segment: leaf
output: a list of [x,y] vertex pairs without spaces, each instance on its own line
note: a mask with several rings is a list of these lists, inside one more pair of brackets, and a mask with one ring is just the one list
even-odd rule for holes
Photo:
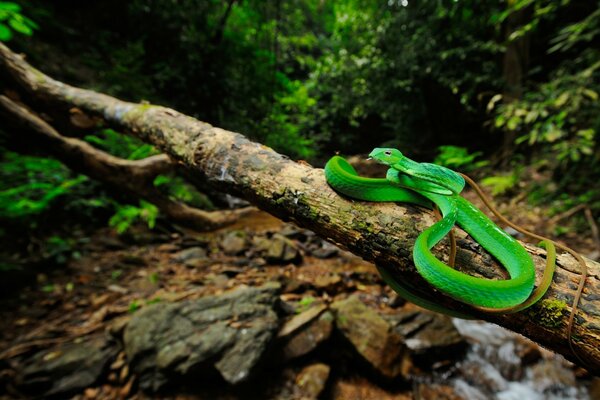
[[589,89],[584,89],[583,92],[587,97],[594,101],[596,101],[598,98],[598,93],[593,90]]
[[14,18],[13,18],[8,21],[8,22],[11,27],[16,31],[27,36],[31,36],[33,34],[33,30],[27,25],[22,21],[20,21]]
[[171,178],[165,175],[157,175],[153,182],[153,185],[156,187],[167,184],[171,182]]
[[578,130],[577,132],[577,135],[586,140],[591,141],[593,140],[595,134],[595,130],[593,129],[586,129],[582,130]]
[[554,102],[554,106],[558,108],[563,106],[569,100],[569,96],[570,96],[569,92],[563,92]]
[[17,13],[21,11],[21,9],[20,5],[10,2],[0,2],[0,10],[4,10]]
[[39,29],[39,25],[37,23],[30,19],[24,16],[22,16],[22,21],[30,27],[34,29]]
[[497,94],[493,96],[489,101],[486,108],[488,112],[491,112],[495,107],[498,102],[502,100],[503,97],[502,94]]
[[517,116],[513,116],[508,120],[507,125],[508,130],[516,130],[520,124],[521,121],[519,117]]
[[10,29],[5,25],[2,23],[0,23],[0,41],[7,41],[11,39],[12,37],[12,33]]

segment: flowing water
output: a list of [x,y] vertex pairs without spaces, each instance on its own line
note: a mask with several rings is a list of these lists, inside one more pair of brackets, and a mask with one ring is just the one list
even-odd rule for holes
[[[561,356],[541,349],[539,354],[535,344],[521,336],[496,325],[480,321],[454,319],[454,325],[471,345],[464,360],[458,368],[460,372],[450,379],[457,393],[467,399],[474,400],[484,400],[492,398],[500,400],[586,400],[590,398],[587,388],[577,381],[571,364]],[[528,348],[536,356],[528,363],[521,357]]]

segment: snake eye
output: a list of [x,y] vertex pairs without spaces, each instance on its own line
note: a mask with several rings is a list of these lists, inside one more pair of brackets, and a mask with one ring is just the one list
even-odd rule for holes
[[387,156],[391,156],[392,152],[389,150],[388,150],[383,153]]

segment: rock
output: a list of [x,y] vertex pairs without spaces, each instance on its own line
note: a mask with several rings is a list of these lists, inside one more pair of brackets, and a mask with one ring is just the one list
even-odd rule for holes
[[590,399],[600,399],[600,377],[595,377],[597,378],[593,378],[589,386],[589,393]]
[[371,400],[375,399],[380,400],[412,400],[413,398],[412,393],[403,392],[395,393],[389,392],[377,386],[363,378],[356,378],[358,379],[346,380],[341,380],[336,382],[333,388],[333,400]]
[[392,316],[388,317],[397,332],[402,336],[407,347],[419,361],[424,361],[430,363],[439,361],[445,357],[449,357],[455,359],[463,355],[467,347],[465,340],[455,327],[452,321],[448,316],[426,312],[414,311],[400,312]]
[[522,233],[509,226],[505,226],[507,227],[504,227],[504,231],[511,236],[518,239],[522,239],[524,236]]
[[314,257],[323,259],[330,258],[337,255],[339,251],[338,247],[326,241],[321,241],[320,246],[311,247],[311,253]]
[[329,376],[330,368],[328,365],[321,363],[317,363],[304,367],[296,378],[296,389],[295,393],[298,398],[309,400],[317,399],[324,388],[327,380]]
[[225,235],[221,243],[221,247],[226,254],[231,255],[236,255],[241,253],[245,250],[247,246],[246,237],[246,233],[243,231],[231,231]]
[[530,365],[536,362],[541,358],[541,354],[540,347],[532,341],[517,336],[516,339],[515,354],[521,361],[522,365]]
[[283,228],[279,230],[279,234],[286,237],[301,240],[305,240],[309,237],[313,237],[314,233],[308,230],[301,229],[295,225],[291,224],[286,224]]
[[431,384],[421,383],[414,386],[414,398],[421,400],[463,400],[464,398],[456,393],[453,387],[447,385],[437,384]]
[[474,387],[490,396],[493,394],[507,389],[508,382],[503,377],[501,373],[491,364],[484,360],[470,360],[461,364],[459,368],[462,375],[469,384]]
[[[139,231],[140,227],[134,226],[131,229],[121,235],[121,238],[127,243],[133,245],[142,245],[159,244],[164,243],[169,241],[170,239],[169,235],[165,234],[158,233],[155,231]],[[143,227],[140,229],[148,229]]]
[[357,296],[352,296],[344,300],[333,303],[331,307],[336,312],[336,325],[342,334],[354,346],[355,350],[377,370],[386,377],[393,378],[401,374],[403,361],[406,349],[401,336],[393,330],[389,323],[375,312],[360,301]]
[[575,376],[573,370],[567,368],[559,361],[561,360],[558,357],[542,361],[532,367],[532,379],[534,388],[540,392],[551,391],[556,392],[569,387],[575,386],[576,382]]
[[329,338],[333,329],[333,320],[334,318],[331,312],[327,311],[320,315],[320,317],[311,321],[308,325],[291,336],[287,341],[283,349],[283,356],[285,360],[288,360],[302,356],[312,351],[321,343]]
[[107,328],[106,327],[106,332],[111,336],[115,338],[120,340],[122,337],[126,326],[129,322],[131,315],[124,315],[117,318],[110,322]]
[[274,234],[265,256],[266,261],[273,264],[285,264],[299,261],[300,257],[300,253],[293,241],[279,234]]
[[300,281],[307,283],[315,288],[324,290],[329,292],[338,290],[343,284],[342,276],[339,274],[331,270],[331,266],[321,262],[314,263],[306,264],[297,269],[294,278]]
[[25,362],[26,366],[23,370],[19,372],[16,381],[20,390],[29,395],[44,396],[44,397],[53,396],[65,397],[92,385],[103,375],[118,352],[117,346],[103,336],[96,337],[77,343],[70,343],[54,347],[50,350],[38,353]]
[[318,305],[314,306],[303,312],[294,316],[282,326],[278,333],[278,337],[285,337],[297,331],[303,327],[310,322],[317,318],[322,312],[326,310],[327,306],[323,304]]
[[219,274],[210,273],[206,275],[204,279],[206,283],[216,288],[221,289],[225,289],[230,281],[228,275],[222,273],[220,274]]
[[173,256],[173,260],[183,263],[187,266],[192,267],[197,267],[199,262],[201,263],[207,260],[207,253],[206,249],[202,247],[197,246],[195,247],[191,247],[180,251]]
[[95,238],[96,242],[103,247],[110,250],[120,250],[124,249],[128,247],[120,238],[112,236],[106,235],[102,235]]
[[539,347],[534,343],[524,338],[519,337],[515,337],[515,339],[507,341],[498,347],[496,354],[492,361],[495,366],[505,378],[512,381],[516,381],[522,379],[524,374],[524,367],[532,364],[541,358],[541,353]]
[[121,257],[121,261],[123,264],[135,266],[145,266],[146,262],[144,258],[138,255],[132,254],[126,254]]
[[200,371],[206,368],[216,368],[227,382],[235,384],[245,381],[252,375],[256,366],[265,356],[265,351],[275,334],[278,324],[278,320],[274,307],[280,287],[278,283],[269,283],[259,287],[242,287],[222,295],[212,296],[172,304],[160,303],[146,307],[134,315],[125,330],[124,337],[125,350],[133,371],[138,375],[140,388],[147,391],[161,389],[167,382],[167,378],[176,376],[189,381],[197,381]]

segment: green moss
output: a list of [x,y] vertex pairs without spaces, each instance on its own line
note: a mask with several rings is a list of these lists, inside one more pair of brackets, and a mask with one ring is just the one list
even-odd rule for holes
[[151,108],[155,107],[154,106],[150,104],[140,104],[132,108],[123,115],[123,121],[130,120],[134,120],[140,117]]
[[31,70],[33,74],[35,77],[36,83],[45,83],[46,81],[46,75],[45,75],[40,71],[36,69],[32,68]]
[[564,301],[553,299],[544,299],[538,303],[537,307],[529,312],[535,320],[541,325],[548,328],[557,328],[563,325],[563,320],[564,312],[568,306]]
[[365,231],[372,234],[373,230],[371,226],[371,225],[362,220],[356,220],[353,225],[353,227],[357,230],[361,231]]

